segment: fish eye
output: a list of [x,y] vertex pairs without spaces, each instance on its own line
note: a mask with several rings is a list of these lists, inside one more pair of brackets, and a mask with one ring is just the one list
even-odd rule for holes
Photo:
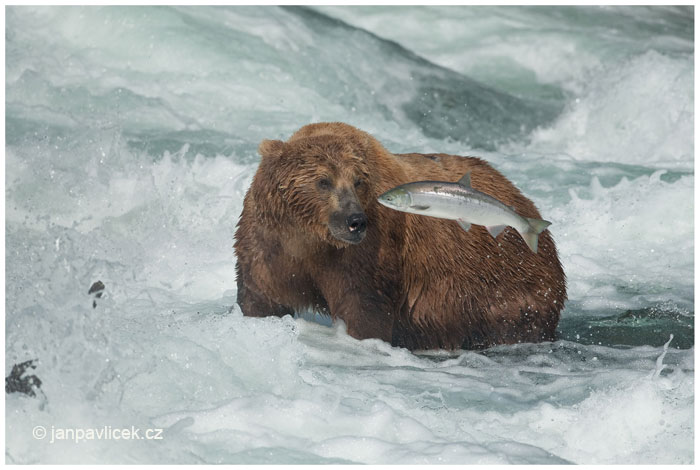
[[327,178],[321,178],[317,183],[318,188],[324,190],[328,190],[330,189],[332,185],[331,181]]

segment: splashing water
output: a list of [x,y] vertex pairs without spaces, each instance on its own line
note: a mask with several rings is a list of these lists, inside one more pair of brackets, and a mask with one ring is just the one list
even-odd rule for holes
[[[7,7],[6,22],[6,377],[15,365],[33,359],[41,394],[6,394],[6,460],[10,463],[628,463],[690,463],[694,461],[693,100],[693,8],[467,7],[179,8],[157,7]],[[262,138],[286,138],[305,123],[338,120],[371,132],[392,152],[442,152],[482,156],[531,197],[548,220],[569,280],[569,297],[555,343],[503,346],[481,351],[411,353],[376,340],[357,341],[346,334],[343,325],[316,318],[244,318],[237,306],[232,235],[259,158],[255,149]],[[159,439],[55,439],[58,429],[163,429]],[[99,297],[87,291],[98,279],[105,285]],[[42,440],[36,433],[39,425],[48,432]]]

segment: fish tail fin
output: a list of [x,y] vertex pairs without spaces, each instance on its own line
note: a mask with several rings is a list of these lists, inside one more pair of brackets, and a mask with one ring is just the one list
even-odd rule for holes
[[545,230],[549,226],[551,225],[551,222],[545,220],[539,219],[529,218],[525,218],[533,231],[538,234]]
[[521,232],[521,235],[528,246],[534,253],[537,253],[538,241],[539,234],[547,228],[552,223],[543,219],[526,218],[529,226],[527,231]]

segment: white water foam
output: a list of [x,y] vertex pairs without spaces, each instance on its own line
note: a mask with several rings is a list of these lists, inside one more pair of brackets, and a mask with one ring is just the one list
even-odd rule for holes
[[694,78],[692,61],[681,61],[654,51],[650,51],[641,55],[604,68],[579,97],[572,101],[565,112],[553,126],[536,131],[532,137],[531,151],[563,151],[579,160],[598,161],[608,161],[633,164],[637,163],[664,168],[692,168],[694,151],[693,130],[693,88]]
[[[673,29],[656,39],[654,51],[632,40],[613,41],[622,67],[611,67],[607,49],[571,49],[587,71],[600,71],[571,86],[556,81],[579,80],[579,68],[543,84],[575,93],[560,118],[528,138],[492,153],[466,147],[462,142],[425,137],[419,128],[381,114],[375,100],[347,105],[333,93],[353,97],[352,82],[337,85],[333,60],[313,71],[327,83],[323,93],[313,90],[284,57],[302,50],[315,31],[278,9],[9,9],[7,30],[6,267],[6,376],[15,363],[37,358],[36,375],[43,381],[40,396],[6,395],[6,460],[13,463],[498,463],[689,463],[693,461],[694,349],[664,348],[672,324],[660,323],[657,343],[631,347],[623,336],[599,346],[569,341],[495,348],[484,352],[433,352],[419,356],[376,340],[358,341],[348,336],[342,324],[327,327],[297,318],[244,318],[237,306],[232,234],[258,160],[254,150],[262,138],[283,138],[310,120],[344,120],[370,131],[394,151],[443,151],[484,156],[518,184],[550,221],[569,280],[569,303],[563,318],[591,319],[632,309],[666,307],[693,316],[692,135],[684,120],[692,97],[692,70],[683,39],[673,42]],[[46,441],[31,437],[36,425],[60,428],[117,427],[164,428],[161,441]],[[486,25],[499,25],[473,47],[487,55],[502,34],[516,34],[519,25],[493,17],[490,10],[469,10]],[[563,55],[542,56],[540,66],[523,59],[518,91],[536,88],[543,73],[560,68]],[[561,33],[531,32],[542,41],[571,40]],[[98,278],[107,286],[98,300],[86,292]],[[406,32],[423,33],[411,25],[423,9],[405,15]],[[456,24],[437,10],[427,10],[441,24]],[[437,35],[434,49],[459,47]],[[366,70],[391,57],[367,57]],[[515,68],[501,64],[495,75],[507,76]],[[645,32],[640,28],[620,34],[628,39]],[[566,16],[561,22],[575,28],[577,20]],[[353,44],[350,34],[332,43]],[[342,48],[328,53],[340,59]],[[138,53],[153,50],[150,59]]]

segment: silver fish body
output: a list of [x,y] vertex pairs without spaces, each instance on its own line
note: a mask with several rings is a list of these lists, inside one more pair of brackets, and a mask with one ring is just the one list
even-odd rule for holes
[[484,225],[494,238],[507,226],[511,226],[519,232],[532,251],[536,253],[538,236],[551,223],[543,220],[524,217],[516,213],[514,209],[504,204],[495,198],[471,187],[469,172],[457,183],[434,181],[424,181],[408,183],[389,190],[377,199],[380,203],[395,210],[415,214],[453,220],[457,221],[464,230],[469,231],[471,224]]

